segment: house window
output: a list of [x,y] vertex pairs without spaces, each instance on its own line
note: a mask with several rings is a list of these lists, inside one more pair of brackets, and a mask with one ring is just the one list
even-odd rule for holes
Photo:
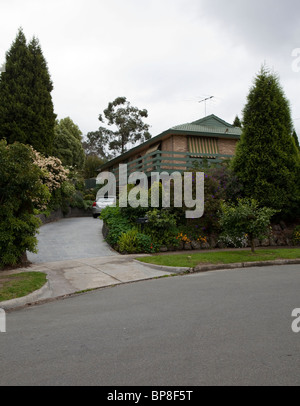
[[[218,140],[217,138],[209,137],[189,137],[189,152],[191,153],[191,157],[194,158],[201,158],[201,154],[211,154],[211,156],[207,155],[203,155],[204,158],[212,159],[217,157],[215,155],[219,154]],[[193,155],[193,154],[197,154],[198,155]]]

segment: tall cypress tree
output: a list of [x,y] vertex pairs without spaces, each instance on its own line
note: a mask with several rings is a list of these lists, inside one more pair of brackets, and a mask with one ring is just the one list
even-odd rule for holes
[[286,98],[277,76],[263,67],[257,76],[254,85],[250,91],[243,115],[243,131],[241,139],[237,147],[236,155],[233,161],[233,169],[243,183],[246,196],[254,198],[262,205],[279,210],[284,214],[294,217],[300,214],[300,155],[293,140],[293,128],[289,103]]
[[33,38],[28,47],[30,55],[33,74],[33,80],[31,88],[32,98],[31,108],[34,114],[32,124],[30,139],[30,144],[38,151],[48,154],[52,153],[54,137],[54,131],[56,120],[51,93],[53,89],[53,86],[48,69],[47,63],[43,55],[38,39]]
[[294,129],[293,136],[296,146],[299,150],[300,152],[300,146],[298,137],[296,132]]
[[6,73],[1,73],[0,80],[0,139],[5,138],[10,144],[16,141],[23,143],[27,142],[28,138],[27,134],[28,130],[27,126],[28,122],[28,109],[24,107],[30,104],[30,99],[29,88],[31,81],[31,77],[29,68],[30,64],[29,59],[30,59],[25,37],[22,30],[19,30],[17,37],[6,55]]
[[56,116],[53,110],[53,105],[51,95],[53,87],[48,70],[47,64],[43,56],[38,40],[34,38],[28,46],[22,29],[20,29],[14,42],[6,55],[6,73],[1,73],[0,80],[0,139],[5,138],[9,144],[18,141],[24,144],[30,144],[38,151],[47,155],[51,153],[53,145],[55,120]]

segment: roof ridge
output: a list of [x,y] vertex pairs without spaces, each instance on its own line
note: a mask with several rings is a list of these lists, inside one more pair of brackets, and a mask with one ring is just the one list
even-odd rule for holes
[[[217,116],[213,114],[210,115],[205,117],[204,117],[201,119],[195,121],[189,124],[200,125],[208,121],[212,119],[213,119],[224,125],[225,127],[234,128],[234,125],[233,125],[229,123]],[[207,125],[207,127],[213,127],[208,125]],[[205,124],[202,125],[205,126]]]

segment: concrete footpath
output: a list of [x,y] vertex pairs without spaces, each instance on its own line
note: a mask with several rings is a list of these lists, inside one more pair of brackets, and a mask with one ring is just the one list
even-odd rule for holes
[[44,303],[55,300],[67,298],[75,294],[83,293],[90,290],[112,287],[117,285],[147,280],[174,275],[180,275],[192,273],[204,273],[214,271],[223,271],[233,269],[241,269],[289,265],[300,265],[300,259],[288,260],[276,260],[272,261],[211,265],[213,264],[199,265],[194,268],[186,268],[172,267],[150,264],[145,264],[138,261],[138,258],[148,256],[146,255],[125,255],[127,256],[115,255],[117,256],[91,258],[52,262],[40,264],[33,264],[29,267],[10,271],[1,272],[1,276],[15,274],[25,272],[44,272],[47,276],[47,283],[39,290],[34,292],[28,296],[4,302],[0,302],[0,308],[7,310],[19,309],[23,307]]
[[25,272],[43,272],[47,274],[47,283],[43,288],[25,297],[4,302],[0,302],[0,308],[7,310],[49,301],[55,299],[64,298],[80,292],[123,284],[172,275],[172,268],[167,271],[158,269],[149,265],[143,264],[136,261],[137,255],[129,256],[116,255],[116,256],[90,258],[65,261],[61,261],[38,264],[34,264],[29,267],[10,271],[2,272],[1,276]]

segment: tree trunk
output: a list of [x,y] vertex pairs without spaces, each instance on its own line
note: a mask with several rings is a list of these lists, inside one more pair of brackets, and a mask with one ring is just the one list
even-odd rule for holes
[[251,250],[254,255],[255,251],[255,245],[254,238],[252,237],[250,237],[251,249]]
[[27,266],[29,262],[28,259],[27,254],[28,253],[24,252],[21,257],[20,260],[20,265],[25,266]]

